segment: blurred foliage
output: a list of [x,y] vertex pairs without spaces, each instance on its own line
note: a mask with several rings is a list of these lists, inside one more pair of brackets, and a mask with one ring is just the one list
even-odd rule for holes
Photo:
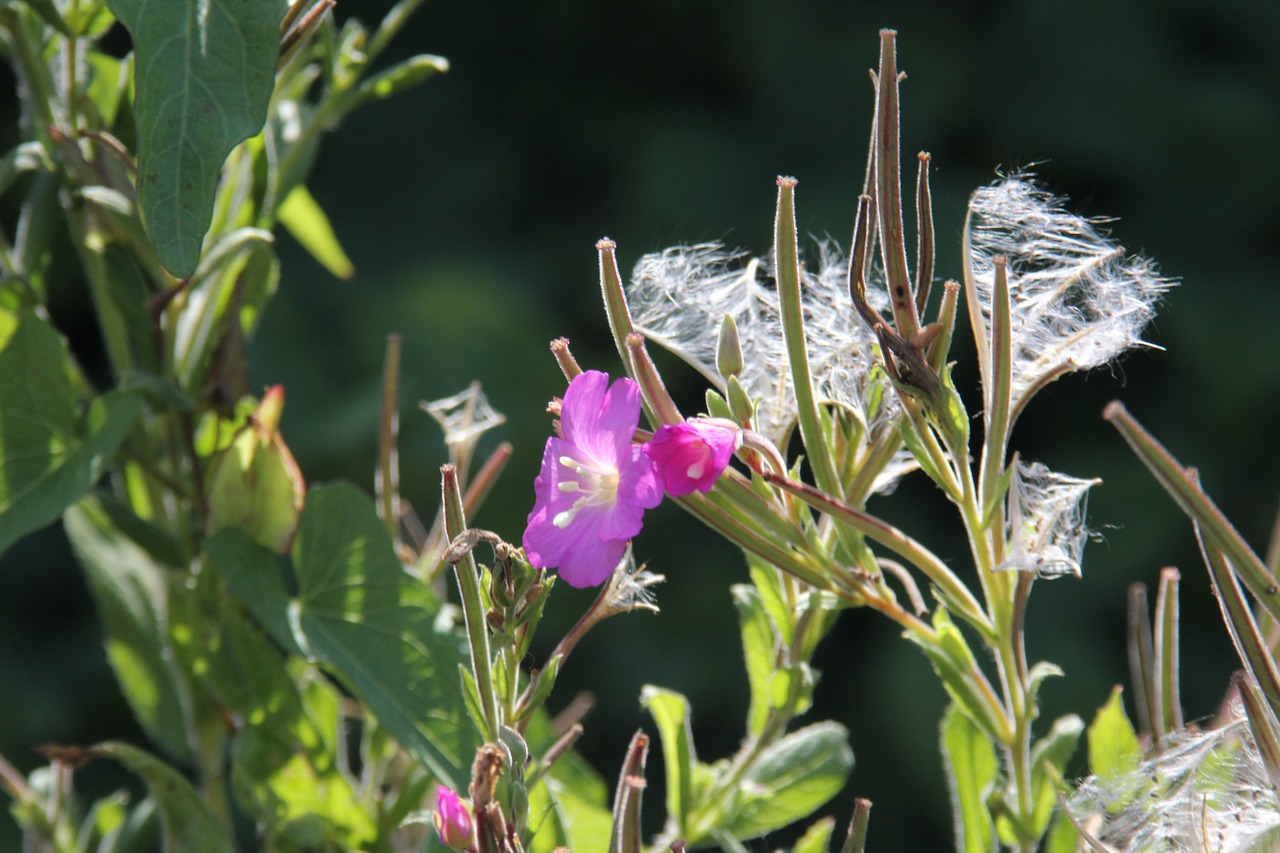
[[[1032,655],[1060,662],[1070,678],[1044,689],[1045,720],[1071,709],[1088,717],[1126,677],[1123,644],[1124,587],[1167,566],[1199,562],[1188,527],[1099,416],[1104,401],[1118,395],[1179,456],[1197,461],[1204,483],[1251,541],[1265,541],[1280,492],[1280,449],[1270,437],[1280,419],[1280,360],[1272,355],[1270,319],[1279,310],[1280,222],[1272,208],[1280,188],[1280,7],[1260,3],[964,2],[595,2],[567,0],[549,4],[429,3],[385,56],[386,65],[424,48],[449,56],[453,71],[435,85],[365,107],[364,119],[327,140],[310,185],[358,271],[353,282],[339,281],[283,238],[283,282],[253,344],[250,387],[285,384],[291,404],[281,428],[311,480],[373,480],[379,367],[386,333],[404,334],[403,399],[435,399],[478,379],[509,422],[501,435],[519,450],[478,523],[515,531],[530,508],[547,401],[563,384],[543,342],[565,334],[583,365],[617,372],[595,288],[594,241],[605,233],[617,241],[624,270],[646,250],[716,238],[760,252],[768,247],[775,174],[797,175],[801,231],[847,240],[862,176],[875,30],[888,25],[901,31],[905,148],[932,152],[940,276],[958,275],[960,222],[968,194],[998,168],[1031,165],[1084,213],[1118,213],[1113,233],[1181,280],[1147,337],[1169,352],[1138,352],[1115,372],[1059,382],[1019,424],[1017,443],[1057,469],[1105,480],[1090,502],[1090,522],[1103,539],[1086,550],[1083,580],[1056,583],[1032,604]],[[698,658],[698,648],[727,649],[738,629],[727,587],[745,576],[740,558],[670,506],[659,509],[636,554],[666,576],[657,628],[640,617],[600,627],[560,686],[565,695],[589,678],[598,701],[581,744],[599,768],[616,767],[632,730],[649,722],[639,703],[639,685],[657,680],[690,698],[699,745],[727,753],[748,688],[737,667]],[[54,529],[13,548],[0,561],[0,747],[26,771],[41,760],[27,746],[138,735],[105,662],[86,588]],[[936,727],[944,701],[923,658],[867,613],[843,617],[816,663],[825,673],[812,717],[843,722],[859,758],[849,789],[875,802],[870,848],[931,849],[949,838]],[[1236,664],[1204,583],[1183,589],[1183,695],[1189,719],[1211,715]],[[402,491],[415,505],[435,506],[442,453],[437,426],[416,413],[402,421]],[[85,361],[99,348],[84,286],[55,265],[50,282],[54,314]],[[964,541],[940,519],[941,499],[926,482],[906,482],[911,513],[938,519],[935,552],[962,557]],[[380,20],[391,0],[341,0],[338,15]],[[552,637],[588,602],[566,594],[546,619]],[[0,138],[13,143],[15,118],[6,108]],[[956,377],[963,394],[976,388],[976,377]]]

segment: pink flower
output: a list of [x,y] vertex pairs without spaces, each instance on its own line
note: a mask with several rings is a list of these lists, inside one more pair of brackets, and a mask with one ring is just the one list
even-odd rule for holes
[[471,843],[474,831],[473,820],[470,810],[459,798],[455,792],[441,785],[437,790],[437,803],[433,818],[441,843],[454,850],[467,850]]
[[632,441],[640,414],[640,393],[636,382],[623,378],[610,385],[607,374],[587,370],[573,379],[564,396],[560,413],[560,437],[549,437],[535,486],[536,500],[523,537],[524,550],[531,564],[537,567],[556,567],[566,583],[579,588],[599,585],[609,578],[622,556],[628,541],[641,530],[643,512],[662,500],[662,486],[653,461]]
[[649,442],[643,445],[644,452],[655,462],[667,493],[673,497],[679,497],[697,491],[704,493],[709,492],[717,479],[725,469],[741,441],[741,434],[738,428],[707,420],[693,420],[684,423],[660,427]]

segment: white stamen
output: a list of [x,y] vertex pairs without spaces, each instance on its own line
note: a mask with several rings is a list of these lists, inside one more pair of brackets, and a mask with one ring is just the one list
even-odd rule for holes
[[580,489],[580,483],[576,481],[564,481],[557,484],[558,491],[569,493],[578,492]]

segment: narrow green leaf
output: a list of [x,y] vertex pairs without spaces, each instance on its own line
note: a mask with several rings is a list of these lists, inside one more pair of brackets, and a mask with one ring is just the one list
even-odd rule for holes
[[183,700],[188,687],[175,668],[168,638],[168,604],[166,571],[117,529],[97,500],[87,497],[64,514],[64,527],[84,572],[104,626],[106,653],[124,695],[144,732],[170,756],[186,759],[191,754]]
[[1122,700],[1122,689],[1118,684],[1113,690],[1108,700],[1097,712],[1093,721],[1088,728],[1088,754],[1091,773],[1110,783],[1118,783],[1130,775],[1137,769],[1141,756],[1141,748],[1135,731],[1124,711]]
[[995,785],[999,764],[993,743],[957,704],[952,704],[947,711],[942,727],[942,751],[952,802],[956,849],[965,853],[989,853],[995,849],[994,827],[986,802]]
[[668,819],[674,821],[680,836],[688,838],[689,820],[692,808],[693,770],[696,758],[689,721],[689,707],[687,699],[683,695],[648,684],[641,691],[641,702],[653,717],[661,736],[666,778]]
[[748,734],[753,736],[759,735],[767,721],[770,704],[770,685],[776,662],[774,631],[757,589],[751,585],[739,584],[731,588],[734,604],[738,611],[745,663],[750,689],[750,700],[748,712]]
[[826,853],[830,848],[830,841],[835,825],[835,820],[831,817],[824,817],[810,826],[792,848],[792,853]]
[[814,724],[785,736],[764,750],[744,779],[734,813],[727,830],[739,839],[753,838],[795,822],[812,814],[830,800],[844,785],[854,763],[854,757],[848,743],[848,731],[840,724],[828,721]]
[[784,643],[791,643],[794,630],[795,615],[784,601],[781,576],[777,569],[753,554],[746,553],[750,576],[764,607]]
[[444,57],[426,54],[422,54],[410,58],[362,82],[356,90],[355,106],[368,100],[389,98],[422,82],[438,73],[448,72],[449,62]]
[[234,848],[224,829],[205,806],[200,796],[186,779],[175,769],[136,747],[120,742],[106,742],[94,748],[94,752],[114,759],[140,775],[146,782],[159,808],[165,839],[165,850],[186,853],[233,853]]
[[1057,800],[1058,780],[1064,778],[1066,765],[1074,754],[1084,730],[1084,722],[1077,716],[1073,714],[1057,718],[1049,732],[1035,744],[1032,756],[1032,786],[1034,809],[1034,819],[1029,831],[1037,838],[1047,830]]
[[1079,849],[1080,836],[1070,818],[1064,812],[1059,812],[1053,822],[1045,838],[1043,853],[1076,853]]
[[318,262],[337,278],[349,279],[355,275],[355,268],[340,244],[325,213],[304,185],[298,185],[293,189],[280,207],[277,214],[280,221],[290,233],[311,255]]
[[128,30],[134,41],[136,89],[134,108],[138,139],[138,195],[143,221],[162,262],[178,277],[194,273],[211,216],[220,166],[235,145],[259,132],[266,119],[279,51],[279,26],[287,6],[285,0],[108,0],[108,7]]

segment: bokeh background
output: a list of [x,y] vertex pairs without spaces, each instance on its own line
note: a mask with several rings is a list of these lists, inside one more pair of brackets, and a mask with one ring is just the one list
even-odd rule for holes
[[[624,271],[645,251],[714,239],[761,253],[769,249],[776,174],[797,176],[800,231],[847,241],[863,171],[879,27],[900,30],[904,151],[933,153],[939,277],[959,277],[959,236],[967,194],[1002,168],[1030,166],[1085,215],[1120,217],[1110,228],[1127,248],[1155,257],[1177,286],[1146,337],[1158,346],[1131,354],[1112,370],[1065,379],[1040,397],[1018,425],[1013,446],[1063,472],[1105,480],[1090,499],[1090,526],[1101,535],[1086,551],[1084,579],[1038,584],[1028,619],[1033,658],[1057,661],[1068,675],[1044,688],[1044,723],[1068,711],[1088,717],[1127,676],[1123,650],[1125,590],[1171,564],[1183,569],[1183,691],[1189,719],[1211,716],[1236,665],[1186,522],[1098,415],[1117,396],[1188,464],[1256,547],[1265,547],[1280,499],[1280,212],[1280,5],[1256,0],[926,2],[726,0],[551,0],[534,3],[430,1],[395,45],[387,61],[423,51],[448,56],[453,70],[404,96],[365,108],[328,139],[311,184],[360,272],[353,282],[336,281],[283,236],[284,282],[252,347],[254,385],[286,385],[285,435],[310,481],[372,481],[378,376],[386,334],[404,335],[403,492],[416,506],[433,509],[444,455],[437,426],[411,404],[457,392],[476,378],[509,421],[500,433],[518,452],[477,524],[518,540],[548,424],[544,403],[564,385],[545,344],[563,334],[584,366],[618,371],[596,290],[595,240],[614,237]],[[662,615],[619,618],[595,630],[569,663],[556,702],[588,689],[597,699],[581,747],[611,779],[631,732],[652,725],[637,702],[641,685],[657,682],[691,697],[697,746],[704,761],[730,754],[742,735],[746,694],[728,585],[747,580],[739,554],[672,508],[661,507],[636,542],[636,555],[669,578],[658,594]],[[853,795],[872,798],[871,849],[924,850],[951,846],[946,790],[936,744],[944,696],[922,656],[874,613],[848,612],[822,649],[814,719],[834,718],[849,727],[858,762],[847,790],[829,808],[846,820]],[[140,736],[109,674],[86,587],[56,526],[0,558],[0,751],[25,770],[38,764],[33,745]],[[939,495],[924,482],[909,482],[874,507],[962,566],[968,553]],[[543,654],[589,602],[592,593],[562,589],[551,606]],[[701,381],[678,363],[662,362],[676,393],[694,410]],[[961,391],[979,412],[967,335],[954,348]],[[339,0],[338,16],[379,20],[392,0]],[[74,336],[86,317],[70,281],[62,313]],[[660,812],[661,756],[653,755],[650,819]],[[13,823],[0,821],[0,849],[17,849]]]

